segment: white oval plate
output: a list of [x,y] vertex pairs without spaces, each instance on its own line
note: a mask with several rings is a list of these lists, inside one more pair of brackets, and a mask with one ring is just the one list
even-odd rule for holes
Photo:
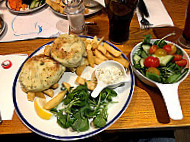
[[42,8],[47,4],[45,3],[40,6],[33,9],[30,9],[22,11],[18,11],[11,9],[9,4],[8,1],[9,0],[6,0],[6,4],[5,2],[6,6],[11,13],[16,14],[28,14],[36,11],[41,9]]
[[0,37],[2,35],[6,28],[6,24],[1,16],[0,21],[1,19],[2,28],[0,30]]
[[[50,120],[44,120],[39,117],[36,113],[34,109],[34,103],[29,101],[27,101],[27,96],[21,89],[20,82],[19,84],[18,78],[22,67],[27,60],[33,56],[34,56],[43,52],[45,46],[53,43],[53,41],[42,46],[33,52],[24,62],[21,66],[16,75],[13,85],[13,101],[15,108],[17,114],[24,124],[33,131],[38,134],[45,137],[53,139],[62,140],[74,140],[86,138],[94,135],[104,130],[113,124],[123,113],[126,109],[130,102],[134,89],[135,82],[134,77],[131,66],[129,66],[129,70],[128,73],[130,82],[121,87],[116,88],[115,90],[118,94],[119,95],[112,100],[117,101],[119,102],[115,103],[108,106],[108,119],[107,123],[104,127],[96,129],[91,127],[88,131],[84,132],[72,132],[68,129],[64,129],[59,126],[56,121],[56,117],[53,116]],[[76,86],[75,81],[76,77],[77,77],[75,73],[67,72],[66,71],[60,80],[59,83],[60,84],[64,81],[70,83],[75,86]],[[93,68],[89,67],[87,67],[82,75],[82,76],[86,78],[86,79],[90,77],[93,70]],[[94,37],[86,36],[80,36],[84,38],[92,39]],[[103,41],[110,45],[114,48],[118,50],[115,46],[105,41]],[[55,94],[59,92],[61,88],[59,88],[55,90]],[[127,60],[126,56],[123,54],[121,55]],[[49,99],[48,96],[47,99]]]
[[[96,13],[97,12],[99,11],[103,8],[100,4],[99,6],[91,8],[87,8],[89,9],[89,13],[83,15],[86,17]],[[66,19],[67,15],[66,14],[62,14],[56,11],[50,6],[49,6],[52,11],[52,12],[61,17],[65,17]]]

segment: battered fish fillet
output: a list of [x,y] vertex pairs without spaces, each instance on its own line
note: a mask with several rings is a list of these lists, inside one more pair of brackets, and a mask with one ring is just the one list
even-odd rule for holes
[[82,60],[83,56],[86,55],[85,45],[83,41],[80,38],[80,37],[74,35],[62,34],[64,35],[60,35],[53,43],[51,47],[51,53],[50,53],[52,58],[59,62],[66,67],[76,67],[80,65]]
[[41,55],[34,56],[27,61],[24,65],[19,76],[19,80],[22,86],[23,87],[28,91],[33,92],[37,92],[45,90],[49,88],[56,83],[57,83],[61,76],[63,75],[66,68],[62,65],[49,57],[46,56],[41,54]]

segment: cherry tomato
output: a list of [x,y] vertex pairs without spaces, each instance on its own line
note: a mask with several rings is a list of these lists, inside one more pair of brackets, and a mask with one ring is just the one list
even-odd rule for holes
[[159,63],[159,59],[157,57],[149,56],[145,59],[144,64],[145,66],[149,68],[150,67],[158,67],[160,62]]
[[154,67],[149,67],[151,68],[148,68],[146,72],[148,72],[159,75],[160,73],[158,69]]
[[172,51],[172,48],[170,44],[167,44],[163,46],[163,49],[168,53]]
[[182,55],[176,54],[175,53],[173,61],[180,61],[182,59]]
[[12,66],[12,62],[10,60],[6,60],[2,62],[1,66],[5,69],[7,69],[11,67]]
[[163,56],[167,55],[167,52],[163,49],[160,48],[156,50],[155,55],[160,57]]
[[151,54],[154,54],[155,52],[158,48],[158,46],[156,45],[152,45],[149,50],[150,55]]
[[179,61],[175,61],[176,64],[181,67],[181,66],[185,66],[187,64],[187,60],[185,59],[183,59]]
[[168,45],[171,45],[171,49],[173,49],[169,52],[167,53],[171,55],[172,55],[176,53],[177,49],[175,45],[171,44]]

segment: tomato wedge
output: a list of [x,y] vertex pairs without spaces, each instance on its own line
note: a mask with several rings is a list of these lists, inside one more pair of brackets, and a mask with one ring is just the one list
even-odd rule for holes
[[158,69],[154,67],[149,67],[151,68],[148,68],[146,72],[149,72],[154,74],[159,75],[160,73]]
[[163,49],[160,48],[155,51],[155,55],[160,57],[163,56],[167,55],[167,52]]
[[158,46],[156,45],[152,45],[149,50],[150,55],[151,54],[154,54],[158,48]]
[[145,59],[144,63],[145,67],[149,67],[147,68],[152,67],[156,67],[154,68],[158,67],[160,62],[158,58],[157,57],[149,56]]
[[174,61],[180,61],[182,59],[182,55],[176,54],[172,56],[174,56],[173,62]]
[[172,48],[170,44],[167,44],[163,46],[163,48],[167,53],[167,54],[172,51]]
[[176,53],[177,49],[175,45],[171,44],[169,44],[171,47],[171,51],[167,53],[170,55],[172,55]]
[[187,64],[187,60],[186,59],[182,59],[179,61],[175,61],[176,64],[181,67],[181,66],[185,66]]

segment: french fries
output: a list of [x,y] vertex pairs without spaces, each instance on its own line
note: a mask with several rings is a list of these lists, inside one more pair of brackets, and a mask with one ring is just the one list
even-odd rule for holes
[[[123,53],[115,49],[107,43],[105,42],[102,43],[102,42],[104,38],[103,36],[99,41],[96,36],[91,40],[93,41],[88,40],[84,40],[85,45],[87,52],[87,58],[91,67],[94,67],[94,64],[98,64],[97,65],[103,62],[104,61],[108,60],[112,60],[116,61],[120,63],[126,68],[128,68],[129,64],[127,60],[126,60],[120,55]],[[82,74],[78,74],[78,73],[76,74],[80,76]]]
[[104,60],[108,60],[101,52],[96,49],[95,49],[94,53],[96,57],[100,59],[106,61]]
[[105,55],[107,51],[106,50],[102,45],[98,45],[98,48],[97,49],[102,53],[104,54],[102,55]]
[[44,93],[40,92],[36,92],[35,95],[37,97],[41,98],[45,98],[45,97]]
[[91,90],[94,90],[97,84],[98,83],[96,83],[92,81],[87,80],[79,76],[78,76],[76,80],[77,83],[81,85],[84,85],[86,83],[87,84],[87,88]]
[[69,83],[65,82],[62,83],[62,84],[68,91],[70,89],[71,85]]
[[108,52],[107,51],[105,55],[109,60],[113,60],[114,56],[112,55]]
[[76,71],[75,71],[78,76],[80,76],[85,68],[86,68],[87,65],[83,64],[85,65],[79,65],[81,66],[77,67]]
[[58,83],[55,84],[50,87],[55,90],[56,89],[60,86],[59,85]]
[[112,54],[113,56],[117,57],[121,56],[122,52],[119,51],[110,46],[108,43],[104,42],[104,46],[108,52]]
[[44,50],[44,54],[47,56],[50,56],[51,46],[50,45],[46,45]]
[[44,93],[50,97],[52,98],[54,95],[54,91],[52,89],[48,89],[42,92]]
[[33,102],[35,98],[35,97],[44,98],[45,98],[45,95],[41,92],[27,92],[27,99],[28,101],[32,101]]
[[77,83],[81,85],[84,85],[86,80],[83,78],[79,76],[78,76],[76,80]]
[[87,58],[90,65],[90,66],[94,68],[94,61],[93,54],[92,50],[88,50],[87,48]]
[[49,110],[57,106],[63,99],[66,94],[67,90],[66,90],[59,92],[58,95],[57,95],[49,101],[43,106],[43,108]]
[[115,58],[113,58],[113,60],[118,62],[124,66],[126,68],[130,67],[129,66],[129,62],[127,60],[120,56],[121,57]]
[[46,0],[46,3],[50,6],[56,11],[62,14],[65,14],[63,6],[64,6],[61,0],[60,2],[57,1],[55,2],[51,0]]
[[94,57],[94,61],[96,65],[98,65],[104,61],[105,60],[103,60],[99,58]]
[[30,101],[34,101],[35,95],[35,93],[33,92],[27,92],[27,100]]

